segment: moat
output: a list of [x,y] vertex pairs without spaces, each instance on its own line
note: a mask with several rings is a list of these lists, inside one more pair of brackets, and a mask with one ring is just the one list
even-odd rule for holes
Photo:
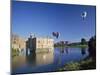
[[55,48],[53,53],[51,50],[51,52],[47,52],[35,53],[31,53],[28,55],[26,55],[25,51],[21,52],[19,55],[12,58],[13,62],[12,60],[12,73],[14,74],[16,74],[23,73],[21,74],[26,73],[33,73],[46,72],[50,72],[57,71],[57,69],[58,69],[67,63],[71,62],[72,61],[79,61],[87,57],[88,55],[88,49],[86,48]]

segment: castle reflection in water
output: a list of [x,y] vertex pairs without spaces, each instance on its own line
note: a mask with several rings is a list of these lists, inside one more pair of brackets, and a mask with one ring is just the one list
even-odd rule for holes
[[[54,52],[52,51],[48,52],[41,52],[35,53],[37,52],[31,52],[28,54],[25,52],[21,54],[20,55],[13,58],[12,62],[12,66],[13,70],[14,70],[20,67],[24,66],[28,67],[26,66],[31,67],[35,66],[34,67],[36,66],[40,66],[53,63],[54,59]],[[41,48],[41,50],[42,50],[42,49]]]
[[34,65],[44,65],[52,63],[54,58],[54,54],[51,50],[50,52],[42,52],[38,53],[40,52],[36,53],[34,52],[26,55],[26,57],[27,63],[32,64],[34,63]]

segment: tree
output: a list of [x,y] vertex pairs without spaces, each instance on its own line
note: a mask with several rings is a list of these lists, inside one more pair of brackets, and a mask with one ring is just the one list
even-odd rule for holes
[[65,41],[65,45],[68,45],[68,41]]
[[83,37],[81,40],[81,44],[83,45],[86,44],[86,41]]
[[88,48],[89,46],[88,52],[89,50],[89,56],[93,58],[95,61],[96,57],[96,36],[92,37],[91,37],[88,43]]

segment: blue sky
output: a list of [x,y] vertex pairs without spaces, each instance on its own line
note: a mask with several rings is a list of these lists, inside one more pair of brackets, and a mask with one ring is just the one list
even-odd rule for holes
[[[59,38],[54,40],[57,40],[55,41],[63,40],[67,40],[71,42],[80,41],[82,37],[88,40],[90,37],[95,35],[95,6],[89,6],[75,5],[59,4],[42,3],[36,2],[25,2],[17,1],[13,1],[12,4],[12,32],[17,34],[25,38],[27,38],[31,32],[32,33],[36,34],[36,36],[52,36],[52,32],[59,32],[60,34]],[[85,19],[83,20],[81,16],[82,12],[83,12],[86,11],[87,13],[87,15]]]

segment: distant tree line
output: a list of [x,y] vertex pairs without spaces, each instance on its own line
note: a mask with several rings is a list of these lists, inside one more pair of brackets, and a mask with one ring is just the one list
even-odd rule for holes
[[68,45],[68,41],[61,41],[54,44],[55,47],[63,46],[67,46]]
[[76,42],[70,43],[67,41],[61,41],[54,44],[55,47],[64,46],[69,46],[69,47],[82,45],[88,45],[88,41],[87,41],[83,38],[82,37],[81,42]]

